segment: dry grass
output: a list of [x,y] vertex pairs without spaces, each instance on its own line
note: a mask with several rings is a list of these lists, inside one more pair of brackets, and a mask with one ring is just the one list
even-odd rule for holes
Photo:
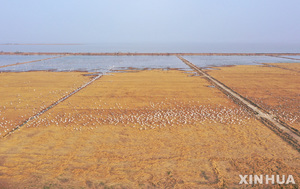
[[[300,89],[299,82],[300,84],[300,73],[275,67],[261,66],[235,66],[233,67],[223,67],[218,70],[209,71],[210,76],[211,75],[245,97],[279,117],[283,121],[297,129],[300,130],[300,97],[299,93]],[[287,64],[280,64],[280,66],[293,69],[300,66],[300,64],[296,63]]]
[[[292,174],[298,184],[300,180],[299,165],[299,153],[271,131],[234,104],[224,95],[215,88],[208,87],[208,83],[200,77],[193,77],[189,74],[177,70],[168,71],[153,70],[146,71],[123,73],[116,73],[104,76],[70,98],[49,111],[33,122],[0,142],[0,182],[12,188],[22,186],[33,188],[51,187],[56,188],[106,188],[110,187],[117,188],[205,188],[240,187],[238,174]],[[146,130],[139,122],[137,116],[154,117],[158,111],[162,116],[154,124],[155,128],[148,127],[153,124],[149,122]],[[201,113],[194,117],[194,121],[183,123],[179,121],[169,124],[164,121],[175,117],[179,120],[189,116],[193,111]],[[126,115],[136,117],[127,123],[117,122],[121,115],[122,110]],[[215,118],[220,112],[219,117],[229,116],[232,122],[223,122]],[[65,121],[66,116],[73,117],[74,121]],[[101,122],[99,118],[103,120],[111,120],[111,122]],[[211,113],[200,115],[204,110]],[[233,111],[235,115],[229,114]]]
[[266,65],[270,65],[275,66],[277,67],[286,69],[291,70],[298,72],[300,72],[300,63],[270,63]]
[[84,73],[76,72],[69,72],[65,73],[59,72],[34,72],[12,73],[4,73],[6,72],[0,74],[0,95],[1,93],[0,102],[0,137],[11,130],[17,125],[21,124],[27,119],[46,107],[47,107],[60,98],[70,92],[77,88],[90,79],[81,75]]

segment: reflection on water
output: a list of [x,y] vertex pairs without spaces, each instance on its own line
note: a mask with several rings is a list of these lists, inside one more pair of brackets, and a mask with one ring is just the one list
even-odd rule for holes
[[29,71],[39,71],[43,70],[58,71],[79,71],[98,72],[105,73],[109,71],[114,70],[132,68],[138,69],[153,68],[161,68],[165,69],[168,68],[189,69],[189,67],[181,62],[176,56],[68,56],[64,57],[48,60],[26,64],[8,67],[4,68],[0,68],[0,71],[12,71],[16,72]]
[[49,58],[54,56],[44,55],[0,55],[0,66],[2,66],[12,64],[25,62],[37,60]]
[[286,59],[276,57],[266,56],[184,56],[182,57],[186,59],[194,64],[199,67],[219,66],[240,65],[257,65],[261,63],[290,63],[297,62],[296,60]]
[[[191,69],[175,56],[66,56],[63,57],[36,62],[0,68],[0,72],[9,71],[13,72],[34,71],[40,71],[44,70],[53,71],[80,71],[93,72],[106,73],[110,71],[132,69],[151,69],[158,68],[162,69],[175,68],[185,70],[189,70]],[[183,57],[197,66],[204,68],[215,66],[242,65],[257,65],[261,63],[288,63],[299,62],[299,61],[281,57],[263,56],[183,56]],[[0,65],[12,64],[20,62],[24,62],[32,60],[48,58],[50,56],[38,56],[0,55]]]
[[300,56],[280,56],[283,58],[288,58],[297,59],[299,63],[300,61]]

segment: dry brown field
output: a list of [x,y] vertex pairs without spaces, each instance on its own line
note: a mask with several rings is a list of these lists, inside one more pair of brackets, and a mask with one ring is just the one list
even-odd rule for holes
[[83,73],[77,72],[26,72],[14,73],[4,72],[0,74],[0,137],[4,135],[18,125],[22,123],[27,119],[53,103],[65,95],[87,82],[91,78],[83,76]]
[[277,66],[275,67],[286,69],[291,71],[298,72],[299,74],[300,70],[300,63],[269,63],[266,65]]
[[244,66],[222,67],[217,70],[207,71],[210,75],[222,82],[235,91],[254,102],[256,104],[279,117],[283,121],[298,130],[300,130],[300,84],[299,86],[300,80],[300,63],[280,63],[276,64],[267,64],[259,66]]
[[[228,97],[212,86],[204,79],[189,72],[174,70],[132,70],[113,73],[105,75],[77,93],[48,111],[35,120],[31,121],[12,134],[0,140],[0,188],[196,188],[241,188],[239,174],[274,175],[293,175],[297,184],[300,180],[300,168],[299,153],[245,110],[232,102]],[[12,109],[19,96],[25,101],[16,113],[6,113],[7,109],[2,110],[10,119],[12,124],[19,124],[22,120],[19,116],[27,117],[42,105],[47,105],[63,96],[90,79],[82,73],[26,72],[28,73],[1,73],[0,77],[4,78],[0,90],[8,91],[7,95],[1,92],[1,102]],[[287,84],[287,90],[279,89],[289,95],[295,95],[297,87],[295,82],[280,81],[292,79],[288,75],[298,78],[298,73],[291,73],[287,70],[274,71],[276,68],[250,66],[245,68],[237,66],[210,72],[214,76],[235,90],[244,89],[238,92],[250,91],[248,97],[253,89],[264,98],[268,95],[261,91],[258,80],[247,78],[245,72],[255,72],[267,88],[272,82],[265,78],[274,77],[279,73],[284,73],[286,77],[275,80],[276,87]],[[298,113],[292,107],[286,109],[292,113]],[[231,75],[240,73],[240,77],[230,78]],[[233,85],[238,80],[242,87]],[[259,188],[280,186],[264,186],[253,186]],[[288,185],[289,189],[296,185]],[[27,83],[28,87],[22,88]]]

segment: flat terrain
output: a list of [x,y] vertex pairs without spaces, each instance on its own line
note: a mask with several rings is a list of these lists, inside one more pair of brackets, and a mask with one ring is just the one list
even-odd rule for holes
[[60,98],[77,88],[86,82],[90,80],[90,77],[83,76],[83,73],[79,72],[24,72],[16,73],[4,72],[0,74],[0,95],[1,93],[0,102],[0,137],[4,135],[18,125],[22,123],[27,119],[56,101]]
[[118,56],[144,56],[142,55],[149,56],[153,56],[151,55],[158,56],[171,56],[169,55],[176,56],[187,56],[191,55],[206,56],[299,56],[300,54],[300,53],[133,53],[127,52],[103,53],[91,53],[85,52],[80,53],[64,52],[0,52],[0,55],[86,55],[91,56],[89,55]]
[[266,64],[269,65],[274,66],[280,68],[286,69],[292,71],[300,73],[300,63],[268,63],[270,64]]
[[[266,110],[276,115],[283,121],[296,129],[300,130],[300,93],[299,95],[300,87],[300,73],[298,72],[300,69],[300,63],[281,63],[279,64],[266,64],[262,66],[244,66],[222,67],[217,70],[212,70],[208,71],[209,74],[243,96],[249,99]],[[277,66],[275,67],[269,67],[271,66]]]
[[[297,184],[300,180],[300,169],[299,153],[265,126],[259,122],[217,89],[213,87],[204,79],[189,72],[174,70],[144,70],[121,72],[103,76],[90,85],[48,111],[41,116],[0,141],[0,186],[11,188],[41,188],[45,187],[56,188],[149,188],[204,188],[239,187],[239,174],[293,175]],[[12,77],[4,82],[8,86],[17,80],[21,80],[16,73],[4,73]],[[41,77],[49,77],[47,72],[29,72],[25,74],[37,74],[41,73]],[[76,73],[79,79],[78,84],[89,79]],[[243,71],[240,67],[232,67],[234,70]],[[258,68],[249,66],[249,70]],[[64,78],[58,79],[64,84]],[[240,83],[245,79],[238,78]]]

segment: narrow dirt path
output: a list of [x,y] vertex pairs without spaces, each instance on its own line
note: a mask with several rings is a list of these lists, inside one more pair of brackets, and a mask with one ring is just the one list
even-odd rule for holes
[[37,62],[45,60],[47,60],[59,58],[64,56],[55,56],[57,57],[53,57],[42,59],[30,61],[19,63],[10,64],[2,66],[0,66],[0,68],[3,68],[13,66],[25,64]]
[[269,67],[273,67],[277,68],[291,71],[295,72],[300,73],[300,71],[288,68],[282,67],[277,65],[273,65],[266,63],[261,63],[261,64]]
[[300,60],[300,59],[290,57],[286,57],[277,55],[270,55],[268,56],[274,57],[286,59],[295,60]]
[[3,139],[4,138],[11,134],[15,131],[19,129],[30,121],[33,120],[46,112],[57,105],[70,97],[78,92],[92,83],[96,80],[100,78],[103,75],[98,75],[86,83],[81,86],[70,93],[61,98],[49,106],[32,116],[26,120],[21,124],[17,126],[9,132],[7,134],[3,135]]
[[193,64],[180,56],[176,56],[190,67],[196,71],[200,74],[211,83],[219,89],[225,94],[231,98],[232,98],[234,102],[245,107],[253,113],[257,119],[274,131],[277,134],[294,147],[300,152],[300,135],[299,131],[295,130],[294,129],[278,119],[275,115],[269,113],[265,110],[261,108],[257,105],[246,98],[237,93],[228,87],[224,84],[210,76],[210,75],[203,71],[198,67]]

